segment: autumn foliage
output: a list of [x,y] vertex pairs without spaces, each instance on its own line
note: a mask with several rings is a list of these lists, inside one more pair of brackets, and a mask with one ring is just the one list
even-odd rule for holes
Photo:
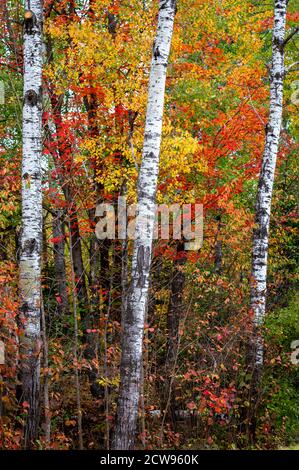
[[[293,300],[298,284],[298,158],[298,107],[296,70],[286,75],[284,112],[272,208],[269,266],[268,319],[265,325],[266,350],[265,369],[255,416],[256,423],[254,436],[249,425],[251,416],[250,376],[246,363],[246,345],[252,332],[251,312],[248,307],[250,284],[252,230],[254,225],[254,207],[268,112],[269,83],[267,65],[270,59],[271,33],[273,17],[272,5],[248,0],[212,1],[180,0],[178,6],[167,79],[157,198],[158,204],[203,203],[204,219],[204,244],[199,250],[185,252],[175,241],[155,240],[147,318],[145,326],[142,386],[136,447],[150,449],[225,449],[276,448],[296,441],[299,435],[298,366],[290,364],[291,341],[299,339],[288,327],[298,322],[298,308]],[[159,2],[95,0],[89,2],[44,0],[45,62],[43,76],[43,238],[42,291],[45,320],[42,339],[48,347],[40,346],[42,388],[40,430],[34,448],[67,449],[78,448],[80,431],[85,449],[108,449],[114,429],[120,378],[119,366],[122,334],[122,299],[124,295],[123,270],[130,272],[132,243],[123,244],[121,240],[97,240],[94,233],[96,223],[95,206],[100,202],[116,203],[119,195],[126,196],[128,203],[136,203],[136,183],[141,162],[149,70]],[[5,345],[5,364],[0,364],[0,448],[22,449],[22,432],[29,406],[19,392],[19,343],[24,328],[19,320],[18,273],[19,234],[21,225],[20,192],[22,77],[22,1],[4,1],[1,7],[0,79],[5,85],[5,104],[0,104],[0,336]],[[179,273],[184,277],[176,340],[176,360],[169,364],[169,308],[174,291],[173,280]],[[290,1],[287,28],[290,33],[297,26],[299,17],[295,1]],[[294,35],[286,53],[286,68],[295,63],[299,39]],[[64,279],[58,276],[57,263],[64,267]],[[78,429],[78,411],[82,413],[82,430]],[[46,426],[51,426],[50,440],[46,440]],[[80,406],[78,410],[78,386],[76,376],[79,380]]]

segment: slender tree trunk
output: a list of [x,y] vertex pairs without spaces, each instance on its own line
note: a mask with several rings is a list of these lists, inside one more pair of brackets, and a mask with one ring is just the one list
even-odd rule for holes
[[166,74],[172,36],[176,2],[172,0],[161,0],[159,9],[157,34],[154,42],[150,76],[142,162],[139,174],[138,185],[138,212],[136,222],[135,238],[132,261],[132,279],[124,323],[121,366],[121,381],[117,415],[117,420],[113,445],[114,449],[130,449],[134,447],[137,423],[142,360],[143,332],[149,285],[149,275],[151,262],[153,234],[155,217],[155,198],[158,175],[164,101]]
[[72,258],[74,265],[73,264],[75,275],[75,283],[78,301],[78,309],[80,313],[85,312],[83,318],[83,323],[88,325],[89,319],[88,297],[85,279],[85,273],[83,261],[81,238],[77,213],[77,208],[72,188],[68,185],[63,187],[63,191],[67,202],[70,216],[70,248],[72,251]]
[[264,348],[260,329],[263,324],[265,315],[267,285],[266,287],[269,231],[272,193],[274,180],[276,162],[282,119],[283,95],[284,63],[285,29],[287,5],[287,0],[275,0],[274,5],[274,22],[272,40],[272,61],[270,73],[270,107],[268,124],[266,126],[266,130],[265,145],[259,181],[256,205],[255,226],[253,237],[252,276],[250,306],[253,316],[254,333],[250,351],[251,361],[257,377],[260,375],[263,363]]
[[[183,304],[183,293],[185,282],[185,274],[182,268],[186,262],[186,254],[184,251],[184,242],[179,242],[177,248],[177,255],[174,264],[172,276],[170,297],[167,320],[168,328],[168,337],[167,352],[165,364],[166,380],[164,390],[164,410],[169,413],[174,424],[176,420],[175,411],[176,413],[175,386],[175,382],[174,378],[177,361],[179,342],[179,331],[180,321],[182,317],[184,305]],[[168,403],[168,410],[166,408]]]
[[[98,323],[99,315],[98,316],[100,297],[99,299],[100,276],[100,244],[94,232],[90,237],[89,254],[89,266],[90,264],[89,275],[91,314],[94,320]],[[99,132],[97,120],[97,107],[98,109],[97,97],[95,93],[90,93],[89,98],[86,95],[83,99],[88,118],[88,129],[91,139],[95,139],[99,136]],[[101,201],[101,193],[103,189],[102,185],[97,182],[96,179],[98,167],[98,163],[97,158],[92,162],[93,166],[93,185],[95,197],[95,207],[89,210],[88,214],[91,228],[94,230],[96,224],[95,219],[96,207]],[[89,18],[95,22],[93,6],[94,2],[93,0],[89,2]],[[98,324],[96,325],[91,326],[97,328]]]
[[54,248],[54,255],[55,277],[59,299],[58,300],[58,313],[65,315],[69,313],[69,307],[67,291],[66,271],[65,256],[65,241],[64,224],[63,219],[64,213],[62,209],[58,209],[54,211],[52,224],[53,230],[53,236],[55,240],[53,250]]
[[21,346],[22,401],[28,406],[28,411],[25,425],[24,442],[25,447],[30,447],[37,436],[38,430],[40,410],[40,385],[41,315],[41,271],[42,237],[42,173],[41,165],[42,155],[42,76],[43,56],[42,33],[43,9],[42,0],[31,0],[30,5],[25,0],[24,43],[24,93],[23,116],[23,148],[22,171],[22,226],[20,260],[20,316],[24,329],[24,335]]
[[[79,340],[78,336],[79,332],[78,327],[78,320],[77,301],[75,276],[74,267],[74,260],[72,259],[73,253],[72,249],[70,249],[71,272],[72,288],[73,313],[74,323],[74,363],[75,385],[76,394],[77,414],[77,426],[78,432],[79,450],[83,450],[83,441],[82,418],[81,397],[80,380],[78,358]],[[71,233],[71,221],[69,218],[69,230]]]
[[221,219],[221,215],[218,215],[217,220],[218,218],[218,224],[214,251],[215,249],[215,273],[216,273],[220,275],[222,272],[222,256],[223,258],[222,251],[222,245],[221,226],[222,228]]
[[[100,263],[101,257],[100,248],[100,244],[95,235],[92,233],[89,248],[89,262],[90,266],[89,275],[90,299],[90,306],[89,325],[85,324],[86,329],[85,331],[86,347],[84,351],[84,355],[87,360],[89,360],[90,368],[88,373],[89,377],[91,394],[98,399],[103,397],[103,389],[97,382],[99,374],[98,360],[99,346],[100,305],[100,297],[99,293],[100,289]],[[95,227],[95,209],[91,209],[89,212],[89,219],[92,226]]]
[[[103,316],[107,314],[108,306],[108,290],[110,285],[109,276],[109,254],[110,240],[105,240],[99,241],[94,233],[90,237],[89,254],[89,266],[90,308],[89,325],[85,324],[85,332],[86,343],[85,356],[90,362],[91,368],[89,372],[90,390],[93,396],[98,399],[103,397],[103,389],[97,382],[99,374],[98,366],[94,360],[98,357],[99,347],[100,306],[101,304]],[[90,137],[94,139],[99,137],[99,132],[97,120],[97,115],[98,101],[95,93],[91,93],[88,98],[84,96],[84,104],[87,112],[88,120],[88,128]],[[96,208],[102,201],[103,185],[96,181],[97,173],[100,167],[99,161],[96,157],[93,163],[93,183],[95,198],[95,207],[88,211],[90,225],[94,231],[96,224]],[[93,6],[94,0],[89,4],[89,15],[91,20],[95,21]],[[102,291],[102,297],[101,299],[100,290]]]
[[46,324],[46,320],[43,299],[41,299],[41,319],[43,342],[43,355],[44,377],[43,391],[44,393],[44,422],[45,444],[46,448],[48,448],[50,444],[51,436],[51,415],[49,395],[49,365],[48,342]]
[[[128,239],[127,237],[122,241],[121,250],[121,289],[122,295],[121,293],[122,298],[121,311],[121,323],[122,327],[124,326],[125,316],[127,307],[127,303],[128,283],[129,283],[128,276]],[[127,217],[127,213],[126,213],[122,203],[121,202],[120,208],[121,212],[125,214],[125,225],[127,226],[128,221]],[[123,197],[126,197],[127,190],[125,184],[121,193]]]
[[168,343],[166,364],[171,365],[173,364],[177,354],[178,339],[179,333],[179,323],[181,318],[183,307],[183,292],[185,281],[185,274],[182,268],[186,262],[186,256],[184,250],[184,244],[182,241],[177,248],[177,258],[174,262],[174,268],[172,276],[170,298],[167,321],[168,325]]

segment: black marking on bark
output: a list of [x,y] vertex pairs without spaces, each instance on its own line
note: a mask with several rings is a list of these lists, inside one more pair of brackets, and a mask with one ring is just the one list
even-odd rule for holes
[[277,37],[274,37],[273,42],[273,44],[277,47],[281,54],[283,53],[284,49],[284,41]]
[[125,320],[126,324],[132,325],[134,322],[132,307],[130,303],[131,302],[128,302],[125,314]]
[[24,29],[25,33],[30,35],[34,33],[34,29],[37,24],[37,22],[36,15],[30,10],[26,10],[24,16]]
[[268,232],[266,227],[265,226],[261,226],[259,229],[259,233],[260,237],[264,239],[264,238],[268,236]]
[[33,90],[28,90],[25,94],[25,103],[32,107],[37,105],[38,101],[38,94]]
[[28,301],[27,303],[26,301],[22,303],[20,307],[20,311],[24,314],[26,314],[29,310],[29,306]]
[[266,134],[272,134],[274,129],[273,128],[271,125],[270,126],[268,122],[265,127],[265,130]]
[[[175,0],[170,0],[170,3],[171,8],[173,9],[176,14],[177,8],[177,1]],[[167,0],[163,3],[161,3],[160,8],[160,10],[166,9],[168,5],[168,2],[169,0]]]
[[158,57],[160,57],[160,53],[159,48],[158,46],[154,48],[154,60],[157,60]]
[[147,274],[143,274],[145,273],[143,272],[148,273],[150,265],[150,248],[148,247],[147,246],[144,250],[144,245],[142,245],[138,247],[137,256],[137,274],[138,278],[137,282],[137,286],[143,288],[146,280]]
[[23,251],[27,253],[28,254],[32,254],[35,250],[36,249],[38,244],[36,239],[29,239],[24,242],[24,244]]
[[26,174],[25,172],[23,176],[24,180],[28,180],[29,179],[29,175],[26,171]]
[[155,155],[152,151],[148,153],[147,156],[147,157],[151,159],[155,158]]

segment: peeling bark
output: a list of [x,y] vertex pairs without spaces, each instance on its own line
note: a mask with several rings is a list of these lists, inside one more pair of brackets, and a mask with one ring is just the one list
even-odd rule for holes
[[117,420],[113,445],[113,449],[130,449],[134,447],[140,392],[144,322],[149,288],[149,275],[151,263],[153,234],[155,217],[155,198],[158,175],[164,101],[166,74],[172,36],[175,11],[175,2],[171,0],[161,0],[159,9],[157,33],[153,48],[150,76],[142,161],[138,181],[138,203],[134,246],[132,261],[132,278],[124,322],[124,329],[122,347],[121,372],[121,381],[117,415]]

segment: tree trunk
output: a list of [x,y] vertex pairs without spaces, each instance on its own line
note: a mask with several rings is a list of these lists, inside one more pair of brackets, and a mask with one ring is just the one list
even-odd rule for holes
[[[101,276],[102,271],[101,266],[101,256],[103,256],[101,249],[101,245],[94,232],[92,233],[89,246],[89,277],[90,299],[90,313],[84,325],[85,328],[84,337],[86,341],[86,347],[84,352],[85,358],[90,361],[89,377],[91,394],[98,399],[103,397],[103,388],[97,382],[99,374],[99,369],[94,360],[98,358],[99,346],[99,334],[100,310],[100,298]],[[88,118],[88,129],[90,137],[93,139],[99,136],[99,132],[97,122],[97,108],[98,106],[96,94],[91,93],[88,98],[86,95],[83,99]],[[96,223],[96,207],[101,201],[102,186],[96,180],[98,165],[97,159],[91,163],[93,164],[93,184],[95,199],[95,207],[88,211],[90,226],[94,231]],[[94,21],[93,0],[89,5],[89,18]]]
[[57,292],[59,297],[58,302],[58,312],[60,316],[62,314],[67,315],[69,312],[69,307],[67,291],[66,271],[65,256],[65,235],[63,225],[64,225],[63,218],[64,211],[60,209],[54,211],[52,224],[53,230],[53,236],[55,240],[53,249],[54,251],[55,280],[56,280]]
[[24,335],[21,346],[22,401],[26,403],[28,411],[25,424],[24,441],[25,447],[31,447],[37,436],[38,431],[40,408],[40,385],[41,313],[41,265],[42,243],[42,171],[41,167],[42,155],[42,76],[43,56],[42,33],[43,9],[42,0],[31,0],[29,9],[28,1],[24,1],[26,7],[24,26],[24,83],[23,128],[22,188],[22,226],[20,260],[20,318],[24,328]]
[[[78,329],[78,317],[77,304],[76,287],[74,267],[74,262],[72,258],[73,251],[70,249],[71,272],[72,284],[72,295],[73,307],[74,329],[74,363],[75,387],[76,393],[77,415],[77,426],[78,432],[79,450],[83,450],[83,443],[82,420],[81,395],[80,384],[80,380],[78,364],[78,348],[79,344],[78,337],[79,330]],[[69,230],[71,233],[71,222],[69,218]]]
[[176,2],[172,0],[161,0],[159,9],[157,34],[153,47],[153,52],[149,82],[149,88],[142,160],[138,181],[138,205],[132,263],[132,278],[124,323],[121,365],[121,381],[117,415],[117,420],[113,445],[114,449],[132,449],[134,446],[140,394],[140,387],[144,322],[149,286],[149,276],[152,252],[152,245],[155,215],[155,198],[158,175],[165,88],[167,66],[172,36]]
[[220,275],[222,272],[222,256],[223,258],[222,249],[222,245],[221,226],[222,228],[221,219],[221,214],[217,216],[218,223],[217,232],[216,236],[214,252],[215,252],[215,263],[214,268],[216,273]]
[[164,390],[164,406],[165,414],[169,414],[174,424],[176,420],[175,411],[176,413],[175,386],[175,371],[177,363],[177,358],[179,346],[179,331],[180,321],[182,317],[183,309],[183,293],[185,282],[185,274],[182,268],[186,262],[186,254],[184,251],[184,242],[179,242],[177,248],[177,253],[173,268],[171,283],[171,288],[167,319],[168,333],[168,338],[167,351],[165,365],[165,378],[166,378]]
[[45,445],[47,449],[50,445],[51,437],[51,415],[49,393],[49,383],[50,379],[49,374],[49,356],[48,341],[46,323],[46,319],[44,307],[43,298],[41,300],[41,324],[42,328],[43,348],[43,356],[44,378],[43,390],[44,402],[44,425]]
[[249,360],[254,371],[255,381],[258,381],[262,369],[264,350],[261,332],[261,327],[264,321],[266,302],[266,293],[268,246],[272,191],[273,187],[277,154],[282,118],[283,94],[284,61],[285,31],[287,0],[275,0],[274,21],[272,41],[272,61],[270,73],[270,107],[268,124],[266,126],[266,131],[265,144],[259,181],[255,213],[255,227],[253,237],[252,276],[250,306],[253,316],[253,325],[254,329],[252,342],[250,346]]
[[[70,219],[70,248],[72,251],[72,256],[74,267],[77,297],[78,297],[78,307],[79,313],[86,312],[83,319],[87,324],[89,312],[88,307],[88,298],[85,277],[85,273],[83,261],[81,238],[77,213],[77,207],[72,187],[68,184],[64,184],[62,180],[61,184],[65,199],[68,204],[68,208]],[[54,165],[58,165],[56,161]],[[68,179],[66,175],[66,180]]]

